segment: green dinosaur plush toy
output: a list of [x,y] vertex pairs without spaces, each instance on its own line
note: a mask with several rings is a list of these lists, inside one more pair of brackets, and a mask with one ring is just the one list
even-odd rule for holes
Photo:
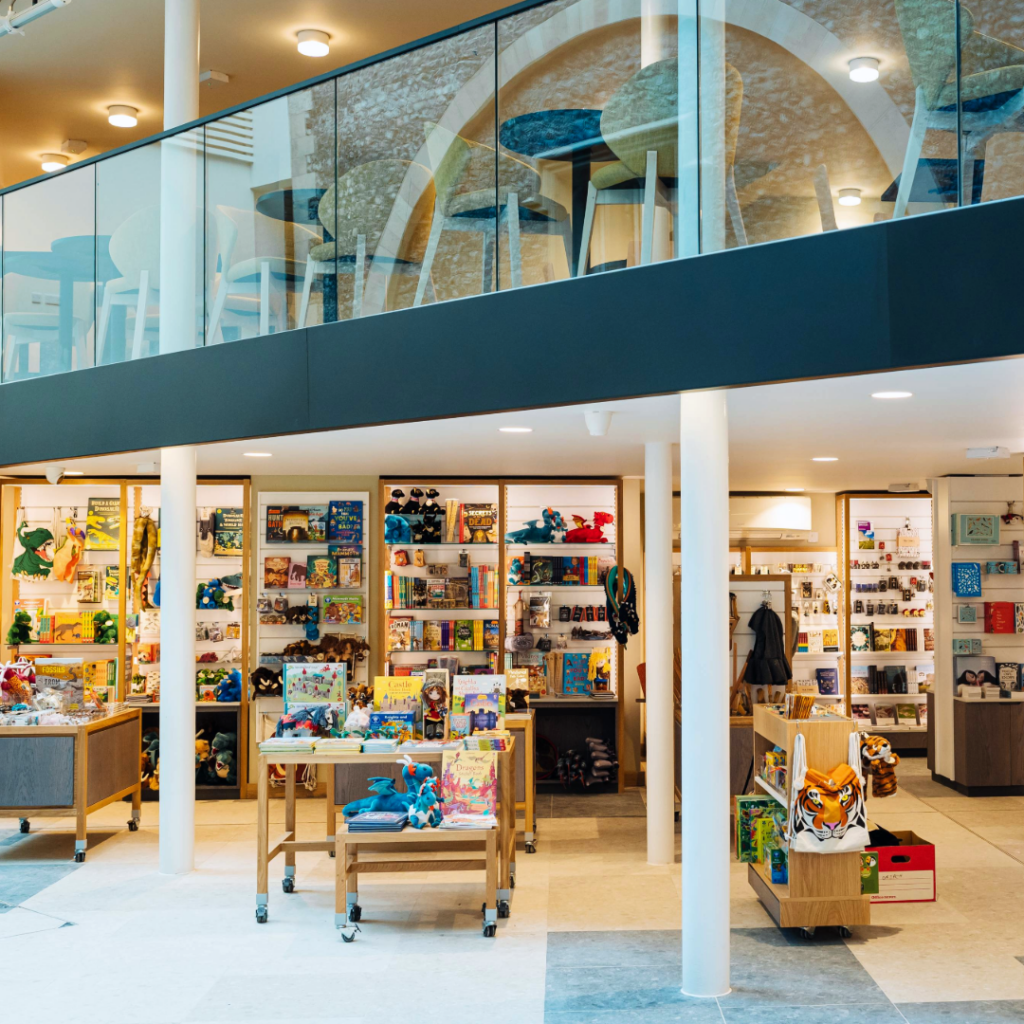
[[100,610],[95,613],[93,618],[94,636],[94,642],[98,644],[107,644],[118,643],[118,626],[116,616],[104,610]]
[[31,614],[20,610],[15,612],[13,621],[7,633],[6,644],[11,645],[28,644],[31,639]]

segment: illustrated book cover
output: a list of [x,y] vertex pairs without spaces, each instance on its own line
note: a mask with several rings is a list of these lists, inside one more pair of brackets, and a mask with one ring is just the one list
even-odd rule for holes
[[458,750],[442,752],[441,797],[445,815],[456,814],[490,815],[495,817],[497,810],[497,780],[496,776],[497,756],[494,751],[477,751]]

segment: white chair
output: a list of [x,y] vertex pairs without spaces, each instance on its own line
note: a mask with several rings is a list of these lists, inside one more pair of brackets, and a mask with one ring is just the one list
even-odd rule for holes
[[[41,370],[41,355],[44,347],[60,346],[60,314],[29,311],[6,313],[2,321],[2,338],[3,368],[2,379],[6,381],[38,375]],[[88,333],[87,322],[82,318],[74,317],[72,323],[73,347],[71,355],[71,370],[88,367]]]
[[[951,0],[896,0],[895,8],[915,88],[915,108],[892,218],[905,215],[928,128],[955,133],[958,129],[957,104],[957,52],[956,9]],[[999,131],[1020,130],[1019,116],[1024,108],[1024,50],[974,30],[974,20],[969,8],[960,5],[960,129],[963,141],[963,179],[960,185],[965,204],[973,202],[975,162],[983,160],[987,141]]]
[[522,285],[521,234],[555,234],[561,236],[568,265],[571,269],[572,235],[567,209],[540,193],[540,176],[529,164],[501,152],[497,159],[497,190],[495,186],[495,150],[486,144],[470,140],[428,121],[425,125],[426,148],[434,179],[437,199],[428,242],[414,302],[415,307],[422,303],[443,231],[473,232],[482,234],[481,293],[489,292],[491,284],[491,263],[497,233],[503,223],[508,231],[511,287]]
[[254,211],[218,205],[213,214],[216,242],[214,265],[218,278],[208,332],[208,344],[217,344],[225,308],[241,316],[252,310],[253,298],[258,302],[258,334],[270,334],[271,298],[273,292],[278,295],[277,331],[287,330],[287,292],[296,292],[307,270],[309,251],[323,242],[318,234],[302,225],[277,220]]

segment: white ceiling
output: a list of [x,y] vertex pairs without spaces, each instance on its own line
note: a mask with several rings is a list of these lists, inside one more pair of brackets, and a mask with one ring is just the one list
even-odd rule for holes
[[[980,462],[964,458],[966,447],[1001,445],[1016,453],[1024,452],[1024,358],[994,362],[737,389],[729,393],[730,445],[730,487],[735,490],[776,490],[792,486],[823,492],[885,488],[892,482],[923,483],[928,477],[960,473],[1020,473],[1021,457]],[[673,395],[617,402],[216,444],[199,447],[198,468],[203,475],[428,475],[643,475],[643,442],[678,438],[678,399]],[[69,461],[66,466],[93,475],[135,475],[138,464],[158,459],[158,452],[139,453]],[[584,421],[584,408],[602,408],[614,412],[607,436],[590,437]],[[870,397],[877,390],[910,390],[913,399],[881,402]],[[502,434],[499,426],[532,426],[531,434]],[[19,475],[40,475],[45,467],[36,465],[11,470]],[[246,458],[248,451],[270,451],[272,458]],[[837,456],[835,463],[813,463],[813,456]]]

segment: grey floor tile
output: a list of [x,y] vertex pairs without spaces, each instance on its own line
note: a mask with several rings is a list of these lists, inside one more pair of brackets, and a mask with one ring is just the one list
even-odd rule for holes
[[608,1011],[649,1010],[660,1008],[676,1008],[704,1001],[691,999],[682,995],[680,971],[676,966],[652,966],[642,970],[633,967],[605,967],[594,969],[583,967],[549,967],[546,976],[545,1007],[547,1012],[560,1011],[588,1012],[602,1010]]
[[537,792],[535,802],[535,817],[539,819],[544,818],[551,818],[554,816],[552,808],[553,798],[553,794],[549,792]]
[[676,1006],[663,1006],[651,1008],[595,1011],[546,1011],[544,1019],[545,1024],[675,1024],[722,1024],[722,1015],[714,999]]
[[0,864],[0,903],[15,907],[57,881],[78,867],[74,863],[31,865],[23,864]]
[[869,1003],[857,1005],[787,1006],[772,1006],[769,1012],[762,1006],[731,1006],[723,1004],[722,1011],[725,1024],[765,1024],[770,1020],[771,1024],[904,1024],[904,1019],[894,1005],[887,1001],[880,1003]]
[[680,935],[678,931],[647,930],[639,931],[626,930],[610,932],[585,931],[577,932],[552,932],[548,934],[547,949],[547,965],[549,970],[556,967],[575,968],[593,968],[609,966],[647,968],[652,966],[673,967],[681,974],[681,958]]
[[899,1009],[910,1024],[1011,1024],[1020,1024],[1024,1019],[1024,1000],[999,1000],[991,1001],[905,1003],[897,1004]]
[[646,811],[640,792],[634,791],[623,793],[552,793],[552,816],[561,818],[584,817],[645,817]]

